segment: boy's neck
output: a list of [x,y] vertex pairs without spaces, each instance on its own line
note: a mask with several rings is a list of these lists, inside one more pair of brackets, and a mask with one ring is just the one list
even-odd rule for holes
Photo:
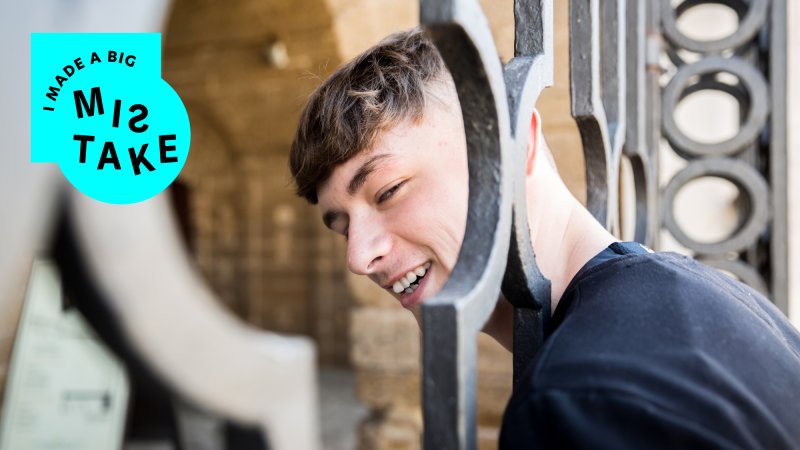
[[569,283],[583,266],[596,255],[617,239],[602,226],[569,191],[554,171],[546,170],[529,182],[528,195],[528,214],[531,233],[531,239],[536,255],[537,264],[542,272],[551,282],[551,313],[555,309]]

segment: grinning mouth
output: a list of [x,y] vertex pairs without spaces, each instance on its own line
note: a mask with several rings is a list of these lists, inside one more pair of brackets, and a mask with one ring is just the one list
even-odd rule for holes
[[431,266],[431,262],[428,262],[410,271],[399,280],[393,284],[392,289],[397,294],[411,294],[418,288],[421,281],[427,274]]

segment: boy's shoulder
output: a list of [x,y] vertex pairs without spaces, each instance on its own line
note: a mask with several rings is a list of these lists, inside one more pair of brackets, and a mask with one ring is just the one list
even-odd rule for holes
[[577,427],[582,422],[587,434],[594,428],[599,437],[615,426],[606,422],[609,417],[627,421],[627,428],[616,430],[624,436],[632,436],[645,431],[667,433],[688,440],[670,441],[672,445],[701,444],[720,447],[730,438],[738,445],[757,444],[786,449],[786,442],[799,442],[800,417],[791,410],[800,400],[800,335],[768,300],[748,287],[688,257],[667,253],[648,253],[622,256],[593,267],[573,282],[561,301],[569,305],[561,317],[555,317],[548,338],[511,398],[504,422],[504,435],[528,434],[519,426],[558,418]]

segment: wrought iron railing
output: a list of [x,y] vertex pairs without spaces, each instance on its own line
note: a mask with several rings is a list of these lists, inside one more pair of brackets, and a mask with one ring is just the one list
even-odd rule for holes
[[[777,305],[786,311],[786,100],[786,0],[687,0],[677,4],[666,0],[630,1],[570,0],[570,81],[573,115],[580,130],[586,167],[587,207],[610,231],[620,234],[619,183],[623,158],[628,160],[632,169],[635,213],[632,237],[657,248],[662,225],[704,262],[727,271],[771,296]],[[486,20],[476,0],[421,0],[421,21],[440,50],[454,78],[462,107],[468,147],[470,179],[469,210],[462,251],[449,281],[440,294],[423,305],[423,362],[424,444],[429,449],[476,449],[476,335],[489,317],[501,290],[515,307],[514,354],[514,382],[542,344],[544,326],[550,314],[550,284],[537,268],[528,230],[524,187],[527,129],[538,95],[553,81],[553,1],[515,0],[515,57],[502,67]],[[730,179],[746,196],[738,205],[745,220],[733,235],[719,243],[703,244],[687,238],[674,219],[672,204],[676,191],[693,178],[706,175]],[[708,146],[688,139],[674,124],[674,107],[683,97],[701,89],[719,89],[736,97],[743,112],[740,132],[728,141]],[[723,4],[739,15],[739,27],[733,35],[716,41],[697,42],[682,35],[674,20],[688,9],[708,3]],[[665,139],[690,163],[667,183],[659,179],[658,164],[663,125]],[[680,68],[663,89],[663,55],[668,53]],[[679,61],[678,47],[698,54],[699,61],[689,64]],[[723,71],[734,75],[738,81],[730,84],[716,76]]]

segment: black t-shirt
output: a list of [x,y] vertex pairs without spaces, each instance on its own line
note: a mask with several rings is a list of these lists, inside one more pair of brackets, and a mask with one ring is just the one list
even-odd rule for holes
[[649,253],[636,243],[616,243],[594,258],[575,276],[563,295],[546,332],[546,341],[514,392],[505,413],[500,440],[501,449],[568,448],[617,449],[686,448],[800,449],[800,334],[768,300],[750,288],[687,257],[669,253]]

